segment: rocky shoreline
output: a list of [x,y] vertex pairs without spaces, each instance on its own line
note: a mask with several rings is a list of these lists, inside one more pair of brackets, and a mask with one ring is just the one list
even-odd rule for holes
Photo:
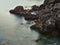
[[26,10],[26,8],[25,10],[23,6],[17,6],[16,8],[9,11],[11,14],[14,14],[18,16],[22,16],[26,19],[25,20],[29,21],[30,20],[35,21],[35,24],[30,27],[31,29],[37,31],[39,33],[45,34],[51,36],[52,37],[56,37],[60,36],[60,0],[45,0],[44,3],[39,6],[35,5],[32,6],[31,9]]
[[[36,6],[36,5],[32,6],[32,9],[28,9],[26,10],[26,9],[25,10],[23,6],[18,6],[16,8],[9,11],[11,14],[15,14],[15,15],[20,16],[20,17],[23,16],[25,18],[25,20],[34,20],[38,18],[37,12],[38,13],[38,6]],[[36,7],[36,8],[35,7]],[[35,9],[34,9],[35,8]]]

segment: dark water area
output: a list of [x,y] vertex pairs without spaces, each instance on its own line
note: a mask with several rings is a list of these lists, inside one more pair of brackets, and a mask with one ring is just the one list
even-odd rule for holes
[[30,8],[30,6],[37,4],[35,5],[39,5],[42,4],[44,0],[4,0],[6,1],[2,0],[0,2],[0,45],[60,45],[60,40],[58,39],[52,39],[47,41],[47,39],[41,35],[40,36],[41,40],[37,43],[34,41],[38,38],[39,34],[37,32],[33,31],[31,31],[30,26],[34,23],[29,21],[24,20],[24,18],[22,17],[18,17],[9,13],[9,10],[13,8],[18,5],[23,5],[24,7],[28,6],[26,7]]

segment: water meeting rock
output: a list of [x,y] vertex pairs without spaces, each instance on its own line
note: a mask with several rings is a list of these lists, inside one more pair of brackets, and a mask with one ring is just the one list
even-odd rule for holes
[[[26,19],[24,20],[31,20],[35,21],[35,25],[34,23],[30,28],[33,30],[39,32],[37,33],[41,33],[54,37],[60,36],[60,0],[45,0],[44,3],[39,6],[35,5],[32,6],[31,9],[27,10],[23,8],[25,7],[21,6],[17,6],[15,9],[11,10],[10,9],[10,13],[17,15],[22,16]],[[32,13],[33,12],[35,13]]]

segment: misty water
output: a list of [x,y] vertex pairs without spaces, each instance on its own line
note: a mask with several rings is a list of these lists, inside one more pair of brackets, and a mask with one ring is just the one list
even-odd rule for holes
[[42,36],[40,36],[42,38],[39,43],[36,43],[35,41],[38,37],[39,36],[38,33],[33,31],[31,31],[30,27],[33,23],[34,22],[25,21],[23,17],[18,17],[14,15],[9,13],[9,10],[14,8],[19,5],[21,5],[25,7],[30,8],[31,6],[37,4],[35,5],[39,5],[42,4],[44,0],[0,0],[0,45],[58,45],[59,44],[59,40],[57,40],[53,39],[52,41],[52,38],[50,43],[46,41],[46,39]]

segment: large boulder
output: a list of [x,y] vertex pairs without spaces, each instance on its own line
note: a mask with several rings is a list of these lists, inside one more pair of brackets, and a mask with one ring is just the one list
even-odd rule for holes
[[17,6],[14,10],[18,12],[24,11],[24,10],[23,6]]
[[20,15],[24,13],[24,9],[23,6],[18,6],[14,9],[9,11],[10,13]]

